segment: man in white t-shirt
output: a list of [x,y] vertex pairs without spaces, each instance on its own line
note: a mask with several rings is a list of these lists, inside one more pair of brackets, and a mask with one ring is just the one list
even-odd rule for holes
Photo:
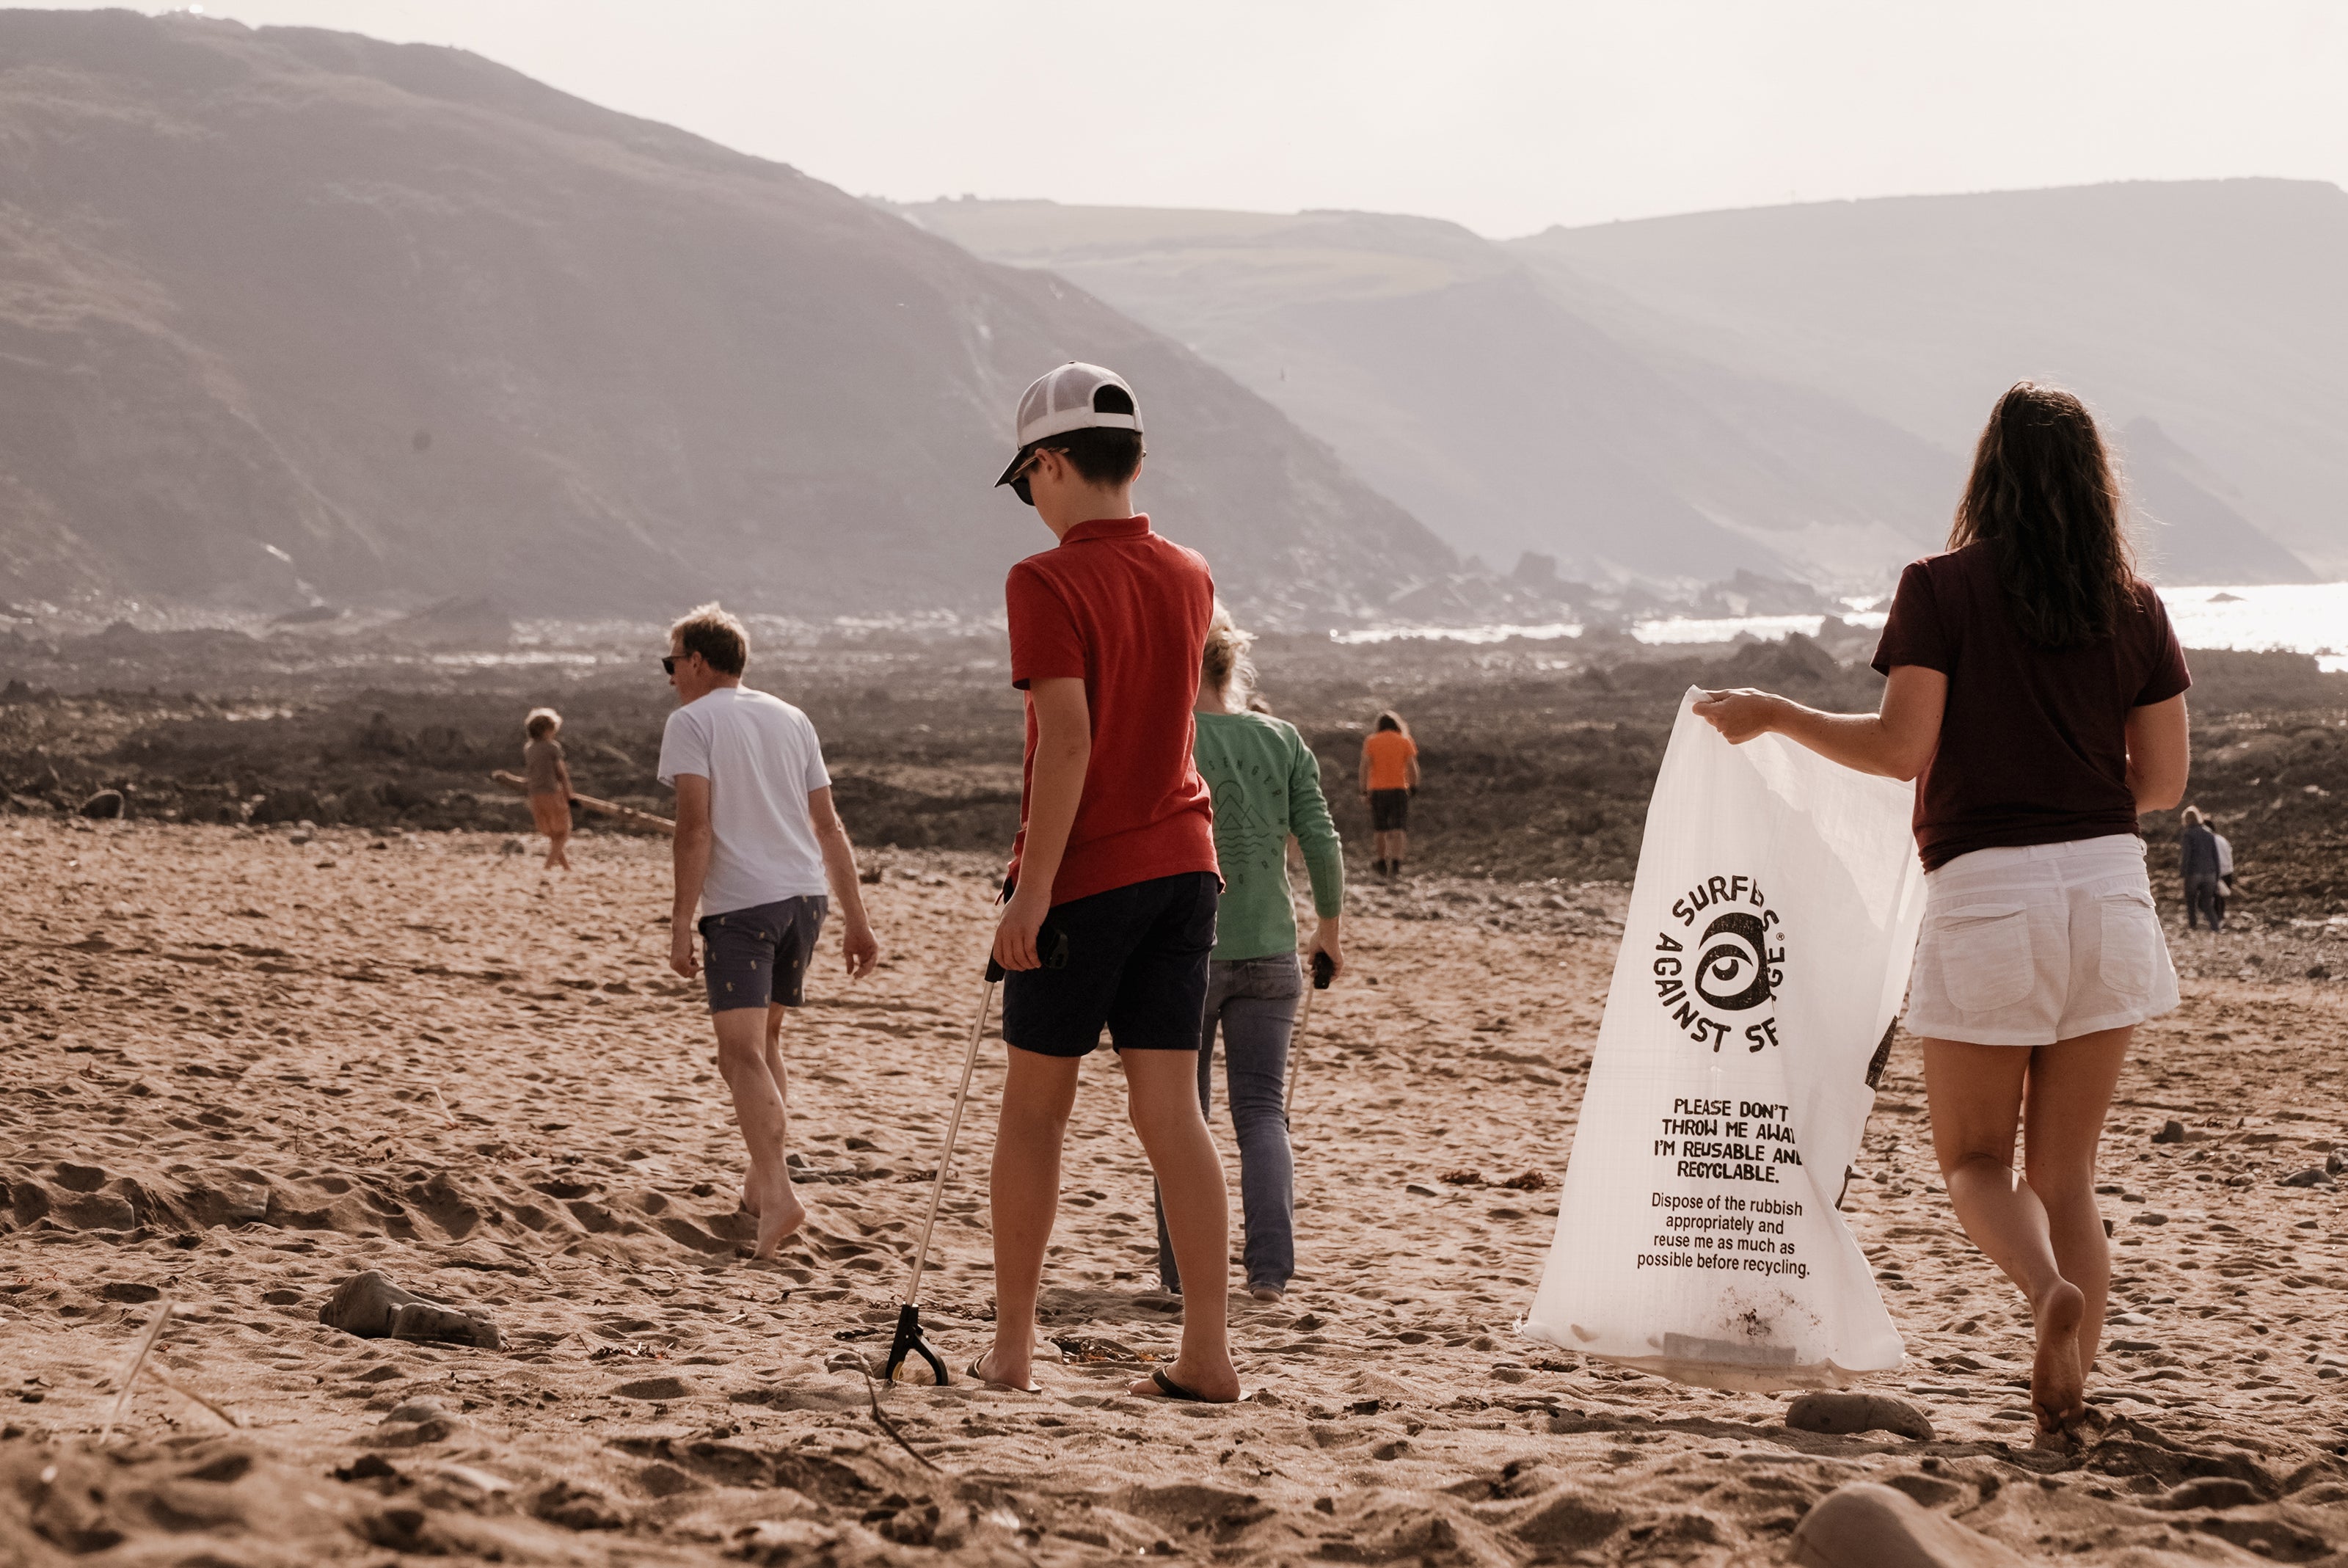
[[880,951],[863,908],[853,847],[836,810],[816,731],[803,712],[774,696],[740,685],[748,653],[746,629],[738,620],[710,603],[675,623],[664,667],[681,701],[664,727],[657,774],[677,794],[671,966],[686,979],[705,973],[721,1073],[729,1087],[750,1160],[742,1202],[758,1220],[756,1257],[767,1258],[805,1220],[786,1164],[787,1077],[778,1049],[784,1010],[798,1006],[830,895],[838,900],[845,924],[842,949],[847,973],[859,980],[873,972]]

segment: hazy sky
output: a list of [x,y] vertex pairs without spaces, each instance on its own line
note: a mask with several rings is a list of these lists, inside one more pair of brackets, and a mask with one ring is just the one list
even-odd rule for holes
[[2348,6],[2336,0],[214,0],[203,9],[253,24],[305,24],[469,48],[601,104],[677,125],[860,192],[913,200],[946,194],[1272,210],[1336,206],[1447,216],[1493,236],[1675,211],[1856,196],[2259,173],[2348,182]]

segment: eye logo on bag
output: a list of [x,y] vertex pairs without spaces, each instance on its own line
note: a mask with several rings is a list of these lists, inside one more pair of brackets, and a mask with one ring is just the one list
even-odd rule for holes
[[1783,976],[1786,954],[1779,914],[1768,907],[1757,880],[1742,875],[1708,877],[1673,903],[1672,910],[1685,935],[1658,933],[1652,966],[1660,1004],[1675,1026],[1716,1053],[1734,1031],[1753,1053],[1777,1043],[1773,1003]]

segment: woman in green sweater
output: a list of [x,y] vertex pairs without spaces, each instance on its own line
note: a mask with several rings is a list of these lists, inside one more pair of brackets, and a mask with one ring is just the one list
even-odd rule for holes
[[[1281,1301],[1293,1271],[1292,1165],[1284,1099],[1289,1046],[1303,987],[1285,849],[1293,836],[1304,853],[1318,919],[1307,953],[1327,954],[1334,974],[1343,970],[1340,937],[1343,876],[1342,848],[1322,792],[1317,758],[1291,724],[1255,710],[1255,672],[1247,652],[1252,640],[1218,603],[1208,632],[1195,714],[1197,766],[1213,794],[1215,846],[1225,887],[1220,906],[1199,1060],[1200,1107],[1210,1110],[1212,1062],[1218,1032],[1222,1037],[1228,1091],[1241,1157],[1247,1287],[1258,1301]],[[1160,1214],[1159,1268],[1167,1290],[1179,1294],[1181,1286]]]

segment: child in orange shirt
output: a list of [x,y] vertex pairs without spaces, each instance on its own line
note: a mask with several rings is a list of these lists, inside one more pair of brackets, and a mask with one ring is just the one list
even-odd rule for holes
[[1363,742],[1360,763],[1360,791],[1371,812],[1374,833],[1374,870],[1383,875],[1399,876],[1407,850],[1407,820],[1410,797],[1421,781],[1416,746],[1403,718],[1390,710],[1379,713],[1372,733]]

